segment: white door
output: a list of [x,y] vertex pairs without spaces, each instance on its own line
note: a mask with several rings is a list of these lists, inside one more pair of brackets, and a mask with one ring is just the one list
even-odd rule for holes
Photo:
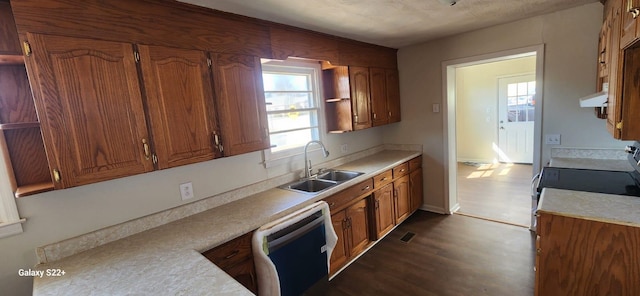
[[505,78],[499,78],[498,136],[499,150],[497,151],[498,157],[501,162],[517,163],[533,163],[534,131],[535,97],[535,88],[536,83],[534,74],[523,75]]

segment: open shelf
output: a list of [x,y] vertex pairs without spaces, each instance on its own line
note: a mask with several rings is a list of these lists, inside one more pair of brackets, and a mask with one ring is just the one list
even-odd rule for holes
[[24,64],[24,57],[21,55],[10,55],[0,54],[0,65],[20,65]]
[[25,122],[23,123],[10,123],[0,124],[0,130],[12,130],[16,129],[35,128],[39,128],[41,123],[37,122]]
[[17,188],[15,192],[15,197],[18,198],[36,194],[40,193],[54,190],[54,186],[53,182],[43,182],[45,183],[40,183],[27,185],[23,186]]

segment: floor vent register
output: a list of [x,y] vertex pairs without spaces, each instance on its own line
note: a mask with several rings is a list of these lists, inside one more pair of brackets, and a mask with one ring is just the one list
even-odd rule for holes
[[401,241],[405,243],[408,243],[414,238],[416,234],[412,232],[408,232],[400,238]]

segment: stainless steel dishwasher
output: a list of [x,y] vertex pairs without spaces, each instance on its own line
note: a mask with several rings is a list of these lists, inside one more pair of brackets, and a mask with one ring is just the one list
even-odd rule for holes
[[260,295],[323,295],[328,283],[329,259],[337,241],[337,237],[331,223],[328,205],[324,202],[317,202],[294,213],[260,227],[253,235],[253,250]]

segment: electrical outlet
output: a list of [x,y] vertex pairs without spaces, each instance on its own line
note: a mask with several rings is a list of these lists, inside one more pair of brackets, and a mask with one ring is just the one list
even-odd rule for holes
[[439,113],[440,111],[440,104],[439,104],[435,103],[437,104],[432,104],[432,112],[435,113]]
[[340,148],[341,149],[341,153],[344,154],[346,154],[348,151],[348,145],[346,144],[342,144]]
[[184,183],[180,184],[179,189],[180,187],[180,192],[182,200],[185,200],[193,198],[194,196],[192,184],[192,182],[186,182],[188,183]]
[[561,135],[559,134],[547,134],[545,137],[545,144],[550,145],[560,145],[561,141]]

